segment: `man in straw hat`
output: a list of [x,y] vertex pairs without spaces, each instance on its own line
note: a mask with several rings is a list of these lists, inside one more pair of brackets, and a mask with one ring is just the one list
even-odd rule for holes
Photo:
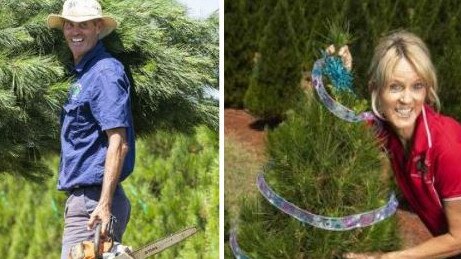
[[104,238],[108,233],[108,226],[112,225],[114,240],[120,242],[129,219],[130,211],[130,204],[120,184],[132,172],[134,165],[134,134],[130,101],[130,85],[122,64],[107,52],[101,40],[117,27],[117,22],[111,17],[102,15],[101,5],[95,0],[66,0],[60,15],[50,14],[47,21],[49,27],[62,30],[74,60],[74,80],[69,89],[68,99],[63,108],[61,119],[61,156],[58,189],[69,193],[65,210],[65,223],[62,244],[62,258],[67,258],[70,247],[83,241],[93,239],[95,226],[98,222],[102,224],[101,233]]

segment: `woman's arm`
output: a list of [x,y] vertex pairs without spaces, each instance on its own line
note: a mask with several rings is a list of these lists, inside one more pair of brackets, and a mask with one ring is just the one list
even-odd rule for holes
[[407,259],[430,258],[444,258],[456,255],[461,254],[461,200],[445,201],[444,203],[444,207],[449,227],[449,232],[446,234],[432,238],[414,247],[399,251],[396,251],[383,254],[363,254],[349,253],[343,256],[346,258],[363,259],[390,259],[397,258],[402,259],[409,258]]
[[432,238],[425,242],[417,246],[405,250],[388,253],[383,255],[381,258],[443,258],[456,255],[461,253],[461,200],[444,201],[444,207],[449,227],[449,232],[446,234]]

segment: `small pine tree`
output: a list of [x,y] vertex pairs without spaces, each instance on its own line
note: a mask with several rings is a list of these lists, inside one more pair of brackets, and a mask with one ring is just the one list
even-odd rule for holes
[[[363,124],[354,124],[343,121],[334,116],[312,97],[306,97],[279,127],[268,134],[268,156],[273,163],[273,167],[265,172],[266,181],[278,194],[299,207],[316,214],[337,217],[360,213],[378,208],[387,203],[391,188],[389,174],[383,174],[382,165],[382,157],[372,131]],[[243,200],[242,205],[237,237],[240,247],[252,258],[335,258],[348,251],[361,251],[392,250],[398,247],[399,241],[396,229],[396,219],[393,217],[372,226],[348,231],[329,231],[305,225],[276,209],[261,196]]]
[[[296,105],[296,109],[289,113],[287,119],[268,135],[267,155],[273,165],[264,173],[270,187],[287,200],[315,214],[333,217],[339,217],[373,210],[387,203],[391,188],[390,175],[383,166],[384,156],[380,152],[373,131],[362,123],[355,124],[344,121],[336,117],[314,98],[313,90],[309,88]],[[253,258],[329,258],[340,257],[344,252],[353,251],[391,250],[398,247],[399,239],[397,235],[395,217],[369,227],[339,232],[320,229],[309,225],[305,225],[276,209],[261,196],[256,198],[248,198],[242,202],[238,239],[241,247]],[[352,38],[347,27],[336,22],[330,22],[325,40],[338,48],[351,42]],[[352,94],[332,87],[328,87],[333,96],[347,106],[362,110],[365,103],[360,101]]]
[[224,45],[225,73],[225,95],[225,107],[231,107],[242,108],[244,104],[244,97],[247,90],[255,61],[255,56],[258,50],[258,43],[264,28],[267,23],[275,5],[274,0],[268,1],[257,0],[251,1],[238,0],[234,1],[225,1],[225,14],[226,26],[224,27],[225,39]]
[[300,56],[296,44],[296,36],[292,24],[292,20],[288,8],[288,4],[286,0],[279,0],[271,17],[265,28],[259,47],[259,54],[253,74],[250,80],[250,84],[244,98],[245,107],[249,109],[251,113],[264,119],[282,118],[287,110],[293,107],[301,93],[299,87],[299,83],[301,76],[301,65]]

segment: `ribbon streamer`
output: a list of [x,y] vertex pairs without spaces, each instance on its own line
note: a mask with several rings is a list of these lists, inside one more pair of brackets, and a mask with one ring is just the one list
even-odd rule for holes
[[237,232],[235,227],[232,231],[231,229],[229,240],[229,244],[234,255],[236,259],[249,259],[249,258],[241,249],[238,244],[237,239]]
[[351,122],[368,121],[373,120],[377,120],[372,112],[364,112],[357,115],[353,111],[339,103],[330,96],[324,87],[322,73],[322,69],[325,64],[325,59],[321,58],[315,62],[312,72],[312,83],[319,97],[322,102],[333,114],[342,119]]
[[[267,184],[263,175],[259,174],[257,178],[257,186],[262,195],[273,205],[280,210],[302,222],[318,228],[335,231],[345,231],[368,226],[375,224],[393,215],[396,211],[398,203],[394,193],[392,193],[390,199],[386,205],[372,211],[341,217],[331,217],[318,215],[302,209],[287,201],[272,190]],[[236,259],[249,259],[249,258],[238,245],[236,228],[231,231],[229,241],[231,249]]]
[[331,217],[319,215],[310,212],[302,209],[290,202],[289,202],[273,191],[267,184],[263,175],[259,174],[257,178],[257,186],[262,195],[273,205],[280,210],[302,222],[318,228],[335,231],[344,231],[369,226],[377,223],[389,217],[395,213],[398,205],[398,202],[393,192],[390,198],[386,205],[374,210],[362,213],[341,217]]

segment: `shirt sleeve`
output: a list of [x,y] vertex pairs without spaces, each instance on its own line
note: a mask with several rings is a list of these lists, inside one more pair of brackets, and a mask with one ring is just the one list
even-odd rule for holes
[[130,100],[129,95],[129,84],[123,74],[119,74],[111,69],[106,69],[99,72],[99,74],[96,78],[90,101],[90,105],[93,115],[98,122],[103,131],[110,129],[122,127],[129,127],[129,105]]
[[439,156],[437,163],[437,168],[434,177],[434,185],[442,200],[447,200],[461,198],[461,144],[455,144],[446,151]]

